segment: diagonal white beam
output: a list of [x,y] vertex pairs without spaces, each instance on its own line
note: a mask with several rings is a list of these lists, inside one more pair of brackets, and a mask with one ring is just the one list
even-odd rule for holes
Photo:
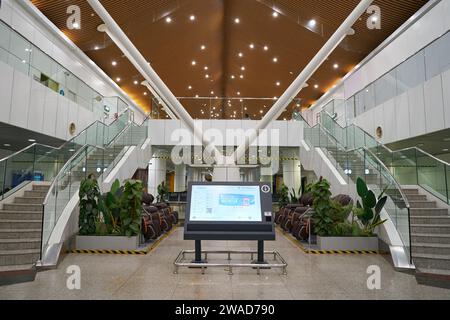
[[141,83],[141,85],[145,86],[152,94],[163,107],[166,112],[172,120],[176,120],[178,119],[171,109],[167,104],[160,96],[149,82],[146,80]]
[[106,26],[105,30],[101,30],[106,32],[146,80],[154,85],[153,87],[158,94],[172,109],[172,110],[180,119],[193,133],[196,138],[204,144],[209,150],[213,150],[213,154],[217,163],[223,163],[224,159],[223,155],[203,134],[202,130],[196,126],[194,121],[189,114],[171,91],[127,36],[98,0],[86,0],[89,4],[104,22]]
[[256,139],[260,131],[266,128],[270,123],[278,118],[303,88],[306,83],[314,73],[334,50],[345,38],[353,25],[359,18],[363,14],[364,14],[373,1],[374,0],[362,0],[359,4],[330,38],[289,87],[257,125],[254,131],[245,137],[245,141],[237,148],[233,156],[236,161],[244,156],[247,149]]

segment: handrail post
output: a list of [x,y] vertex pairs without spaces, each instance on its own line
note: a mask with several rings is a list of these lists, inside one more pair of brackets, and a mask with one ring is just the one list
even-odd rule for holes
[[445,185],[447,201],[446,200],[447,204],[450,204],[449,194],[448,181],[447,171],[447,167],[446,165],[442,166],[444,167]]
[[7,170],[8,158],[5,162],[5,164],[3,176],[2,194],[2,199],[4,199],[4,197],[6,186],[6,174]]
[[34,148],[33,157],[32,172],[32,181],[34,181],[35,168],[36,156],[36,145],[34,145],[33,150]]

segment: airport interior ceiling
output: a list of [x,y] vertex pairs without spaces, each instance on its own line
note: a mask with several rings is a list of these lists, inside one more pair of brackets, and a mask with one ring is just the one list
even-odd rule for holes
[[[355,7],[359,0],[139,0],[102,0],[101,2],[177,97],[190,97],[181,101],[194,118],[210,118],[231,119],[242,112],[241,97],[271,98],[262,110],[261,101],[247,102],[245,113],[257,118],[263,116],[275,99],[280,96]],[[309,107],[422,7],[428,0],[375,0],[374,4],[381,9],[381,29],[371,29],[366,26],[371,14],[364,14],[354,26],[355,34],[346,38],[322,66],[318,69],[298,96],[302,108]],[[78,5],[81,9],[81,24],[78,29],[69,29],[67,25],[67,11],[68,1],[52,0],[31,0],[35,6],[79,47],[147,112],[151,109],[151,93],[139,83],[144,79],[106,34],[98,32],[97,28],[102,22],[85,0],[72,0],[69,5]],[[216,113],[202,112],[202,104],[217,97],[237,98],[229,102],[220,101]],[[298,103],[293,103],[282,117],[289,118]]]

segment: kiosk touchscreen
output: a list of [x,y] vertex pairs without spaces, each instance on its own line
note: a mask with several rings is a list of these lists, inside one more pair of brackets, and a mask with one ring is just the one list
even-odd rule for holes
[[184,238],[187,240],[275,240],[275,235],[272,212],[272,198],[270,185],[262,183],[253,183],[207,182],[205,183],[190,183],[188,190],[188,197]]

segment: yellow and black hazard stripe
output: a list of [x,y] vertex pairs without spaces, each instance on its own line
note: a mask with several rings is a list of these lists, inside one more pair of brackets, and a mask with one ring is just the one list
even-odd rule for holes
[[67,253],[82,254],[103,254],[126,255],[146,255],[157,247],[162,241],[173,233],[179,225],[179,224],[173,226],[171,230],[163,235],[154,242],[148,247],[142,250],[120,250],[98,249],[80,249],[68,250]]
[[385,254],[387,253],[377,250],[372,251],[364,250],[314,250],[305,248],[301,242],[300,242],[289,233],[288,233],[284,230],[278,226],[276,227],[278,231],[279,230],[282,235],[302,251],[306,254],[321,255],[344,254],[351,255],[349,254],[356,255],[360,255],[381,254]]

